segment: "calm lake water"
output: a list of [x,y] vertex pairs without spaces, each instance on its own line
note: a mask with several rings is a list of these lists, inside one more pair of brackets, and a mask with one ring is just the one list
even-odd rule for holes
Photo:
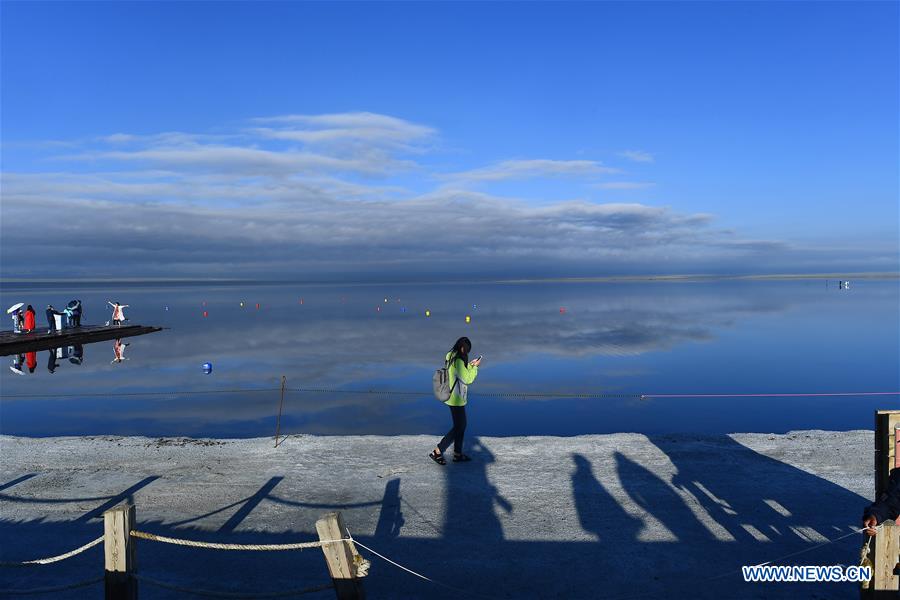
[[[874,409],[900,407],[899,397],[727,398],[559,398],[554,393],[667,394],[900,391],[900,336],[898,280],[856,280],[849,290],[838,290],[833,280],[745,281],[411,285],[386,286],[212,285],[4,285],[0,298],[4,308],[20,300],[35,306],[42,326],[47,303],[60,307],[73,297],[83,300],[85,325],[109,320],[107,298],[129,304],[130,323],[167,327],[163,332],[125,339],[124,361],[114,362],[114,341],[96,343],[54,352],[42,350],[21,365],[22,376],[5,367],[0,375],[0,433],[20,435],[139,434],[153,436],[257,437],[274,434],[279,392],[226,393],[221,390],[274,389],[286,375],[288,388],[425,392],[421,395],[287,392],[281,432],[331,434],[441,434],[449,427],[449,411],[430,396],[431,376],[456,338],[466,334],[484,360],[476,383],[470,388],[469,431],[472,435],[569,435],[611,432],[773,432],[816,428],[842,430],[872,427]],[[488,395],[509,392],[547,393],[550,397],[520,398]],[[214,367],[208,375],[201,366],[208,361]],[[12,367],[18,357],[2,357]],[[126,395],[162,391],[162,395]]]

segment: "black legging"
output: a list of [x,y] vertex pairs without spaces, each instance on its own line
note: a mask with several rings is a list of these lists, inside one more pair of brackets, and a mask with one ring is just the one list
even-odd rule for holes
[[452,440],[454,447],[454,453],[461,454],[462,452],[464,433],[467,425],[466,419],[465,406],[449,406],[453,422],[453,426],[437,445],[442,454],[449,446]]

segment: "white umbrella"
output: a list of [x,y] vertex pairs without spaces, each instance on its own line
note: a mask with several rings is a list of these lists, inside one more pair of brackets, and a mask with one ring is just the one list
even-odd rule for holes
[[24,306],[24,302],[20,302],[20,303],[15,304],[6,311],[8,315],[23,307]]

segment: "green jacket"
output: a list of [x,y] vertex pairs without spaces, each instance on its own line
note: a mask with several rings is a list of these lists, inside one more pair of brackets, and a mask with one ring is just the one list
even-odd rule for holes
[[[448,374],[448,382],[452,388],[451,397],[444,403],[449,406],[465,406],[467,403],[467,386],[473,382],[477,376],[478,370],[477,366],[471,365],[467,367],[461,358],[457,358],[449,365]],[[448,352],[445,358],[445,362],[449,361],[452,353]],[[457,379],[460,381],[453,387]]]

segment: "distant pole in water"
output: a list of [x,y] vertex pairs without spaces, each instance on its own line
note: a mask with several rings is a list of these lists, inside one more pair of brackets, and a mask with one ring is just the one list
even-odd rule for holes
[[276,423],[275,442],[275,448],[277,448],[279,439],[280,431],[280,422],[282,413],[286,378],[285,376],[282,376],[281,383],[281,392],[278,415]]

